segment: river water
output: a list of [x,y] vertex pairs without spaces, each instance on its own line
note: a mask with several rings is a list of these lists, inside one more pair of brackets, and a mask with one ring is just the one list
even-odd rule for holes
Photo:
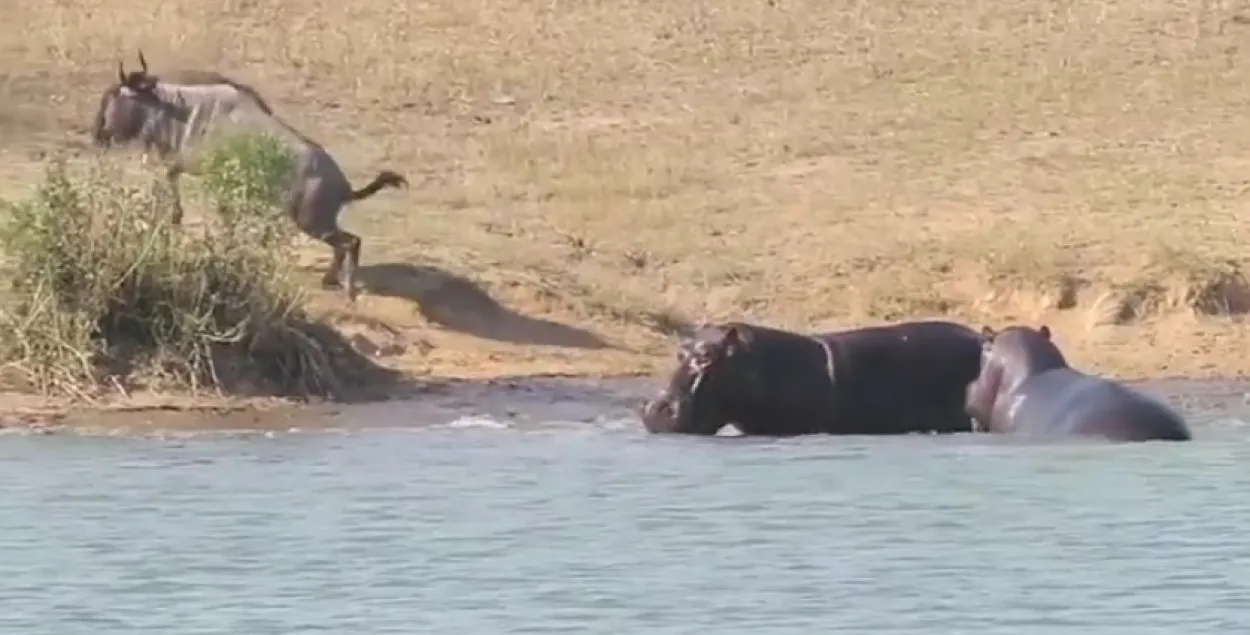
[[1243,386],[1172,383],[1153,387],[1191,415],[1198,439],[1191,444],[1038,443],[986,436],[760,439],[648,437],[629,413],[639,387],[550,384],[451,390],[418,404],[389,404],[294,416],[281,432],[198,432],[0,435],[0,632],[25,635],[130,634],[454,633],[759,634],[865,633],[894,634],[970,633],[1129,635],[1250,632],[1250,426]]

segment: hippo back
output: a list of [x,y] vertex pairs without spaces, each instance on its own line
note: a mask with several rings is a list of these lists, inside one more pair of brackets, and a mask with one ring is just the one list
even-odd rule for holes
[[788,436],[828,431],[830,418],[836,411],[836,389],[830,371],[832,351],[822,339],[780,329],[753,326],[751,351],[741,362],[749,366],[752,380],[725,387],[733,393],[722,393],[723,412],[732,413],[733,424],[744,434]]
[[943,321],[920,321],[822,334],[816,337],[828,342],[835,358],[837,417],[830,423],[838,429],[829,431],[844,434],[895,434],[913,432],[967,432],[972,430],[972,423],[964,408],[966,386],[978,376],[980,370],[981,342],[977,332],[962,325]]
[[1169,440],[1189,440],[1191,435],[1182,417],[1167,404],[1113,380],[1087,374],[1071,368],[1057,368],[1033,375],[1012,394],[1011,419],[1014,430],[1027,434],[1055,434],[1100,436],[1121,441]]

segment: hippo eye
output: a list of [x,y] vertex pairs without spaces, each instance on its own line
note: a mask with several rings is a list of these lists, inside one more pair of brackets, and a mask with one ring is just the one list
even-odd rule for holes
[[692,356],[700,363],[705,364],[713,360],[715,356],[715,351],[711,346],[701,342],[696,346],[692,352]]
[[701,371],[705,370],[711,366],[714,360],[712,354],[708,351],[704,349],[700,349],[693,354],[691,360],[693,365],[697,370]]

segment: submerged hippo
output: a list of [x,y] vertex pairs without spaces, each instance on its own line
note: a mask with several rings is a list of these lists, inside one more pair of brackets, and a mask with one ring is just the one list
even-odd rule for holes
[[950,433],[972,431],[972,422],[964,407],[965,388],[979,374],[981,341],[976,331],[947,321],[922,321],[810,335],[736,322],[701,327],[679,345],[678,366],[661,395],[642,406],[641,419],[649,432],[713,435],[731,422],[743,435],[860,434]]
[[1114,441],[1189,440],[1191,435],[1182,417],[1165,404],[1113,380],[1089,375],[1071,368],[1051,337],[1050,329],[1044,325],[1036,329],[1025,326],[1011,326],[996,332],[988,326],[982,329],[983,349],[982,369],[977,379],[968,386],[966,403],[968,411],[980,428],[988,431],[1045,435],[1061,434],[1105,437]]

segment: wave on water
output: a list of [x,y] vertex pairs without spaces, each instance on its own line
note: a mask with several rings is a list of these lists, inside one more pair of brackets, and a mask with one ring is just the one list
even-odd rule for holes
[[561,418],[541,419],[531,417],[519,418],[498,418],[487,415],[465,415],[446,423],[427,426],[427,428],[455,429],[502,430],[518,432],[583,431],[596,431],[609,432],[642,430],[641,425],[637,420],[619,416],[600,416],[576,419]]
[[27,426],[0,426],[0,436],[30,436],[51,434],[55,431],[50,428]]
[[473,428],[496,429],[508,429],[513,427],[510,423],[480,416],[466,416],[454,420],[441,427],[450,428]]

